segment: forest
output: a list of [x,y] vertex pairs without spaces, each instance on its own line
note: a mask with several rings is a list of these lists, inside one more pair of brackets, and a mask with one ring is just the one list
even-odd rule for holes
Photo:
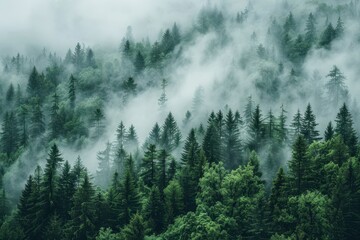
[[[360,237],[360,108],[358,100],[360,68],[360,1],[311,0],[298,3],[291,1],[232,1],[184,1],[184,5],[156,0],[153,8],[146,6],[149,14],[163,6],[166,11],[156,13],[167,21],[149,23],[151,35],[139,26],[136,15],[128,20],[134,21],[135,27],[125,26],[113,42],[90,35],[89,44],[80,39],[67,46],[66,34],[57,40],[34,38],[38,45],[33,45],[31,37],[22,40],[24,48],[15,45],[21,40],[0,42],[0,159],[0,239],[53,240],[57,239],[82,240],[219,240],[248,239],[295,240],[305,239],[352,240]],[[36,3],[51,11],[64,11],[70,4],[62,0],[51,3],[40,0]],[[125,3],[111,4],[112,0],[106,0],[107,8],[127,7]],[[185,6],[194,8],[184,15],[178,13]],[[89,22],[94,23],[93,12],[87,12]],[[73,8],[90,7],[86,1]],[[0,25],[0,32],[6,32],[10,26]],[[0,16],[7,4],[0,4]],[[80,22],[87,19],[73,18]]]

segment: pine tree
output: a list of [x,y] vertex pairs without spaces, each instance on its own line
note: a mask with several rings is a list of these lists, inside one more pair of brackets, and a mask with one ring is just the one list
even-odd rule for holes
[[311,176],[311,168],[309,159],[306,155],[307,147],[306,139],[301,135],[299,135],[295,142],[293,146],[292,153],[292,158],[289,163],[289,180],[294,193],[298,195],[311,188],[310,183],[311,180],[309,176]]
[[62,129],[62,124],[59,112],[59,97],[55,91],[53,97],[51,109],[50,119],[51,139],[55,139],[59,137],[61,133]]
[[337,38],[341,38],[344,34],[345,30],[344,28],[344,24],[340,16],[337,21],[337,24],[335,30],[335,37]]
[[310,144],[314,141],[320,140],[321,139],[319,136],[319,131],[315,129],[317,125],[315,116],[312,111],[311,105],[309,104],[308,103],[306,110],[302,119],[301,128],[301,133],[304,137],[306,140],[308,144]]
[[328,141],[332,139],[334,135],[334,130],[332,124],[332,122],[330,121],[325,131],[324,137],[325,141]]
[[336,117],[336,124],[335,133],[340,135],[343,139],[344,142],[349,148],[351,156],[355,156],[357,153],[357,147],[358,139],[356,133],[356,132],[353,127],[353,122],[351,114],[348,110],[346,104],[344,103]]
[[68,97],[70,102],[70,106],[72,110],[73,109],[75,108],[76,92],[75,82],[76,80],[72,74],[71,75],[69,79],[68,92]]
[[321,38],[320,39],[319,45],[328,49],[330,48],[330,45],[332,41],[335,37],[336,36],[336,32],[331,23],[329,23],[329,24],[322,34]]
[[287,230],[288,226],[285,219],[282,217],[282,213],[284,209],[287,209],[288,194],[287,189],[287,184],[288,184],[286,175],[285,174],[283,168],[280,168],[274,180],[273,179],[273,184],[269,201],[270,216],[271,224],[271,228],[272,232],[283,232]]
[[85,56],[84,50],[81,46],[80,43],[77,43],[72,57],[72,62],[77,69],[78,70],[83,67],[84,61],[84,54]]
[[181,36],[179,28],[175,22],[172,28],[171,33],[171,34],[174,46],[175,46],[181,42]]
[[162,201],[160,192],[158,188],[159,187],[153,186],[150,191],[149,196],[145,205],[144,214],[146,217],[149,226],[155,234],[159,234],[163,230],[165,223],[164,224],[165,220],[164,202]]
[[259,151],[261,145],[264,138],[265,131],[264,130],[264,120],[262,117],[261,111],[259,105],[257,105],[252,115],[252,116],[249,128],[249,133],[250,139],[249,146],[251,150]]
[[28,91],[29,97],[34,97],[39,96],[39,91],[41,86],[40,85],[40,76],[35,66],[34,66],[28,80],[27,91]]
[[111,174],[110,161],[112,144],[109,142],[107,142],[105,150],[98,152],[97,156],[98,164],[98,170],[96,171],[96,175],[97,183],[100,187],[105,188],[106,188],[110,185],[110,181],[109,177]]
[[162,127],[162,131],[161,142],[162,148],[166,150],[167,152],[171,152],[177,148],[180,145],[181,135],[180,131],[174,118],[171,112],[170,112],[165,120],[165,121]]
[[20,145],[26,147],[28,144],[29,139],[28,126],[28,113],[29,111],[27,106],[25,105],[21,105],[19,111],[19,124],[21,129],[20,130],[20,137],[19,141]]
[[162,91],[160,98],[159,97],[158,102],[160,109],[160,110],[164,110],[166,107],[166,103],[168,100],[166,94],[166,90],[167,82],[164,78],[161,85]]
[[222,160],[221,155],[221,141],[217,130],[214,124],[215,123],[209,123],[209,124],[204,137],[202,147],[205,153],[206,159],[207,159],[209,163],[217,163],[221,161]]
[[262,172],[260,170],[260,165],[258,156],[256,152],[254,151],[253,150],[250,154],[249,161],[248,160],[248,165],[253,167],[253,169],[254,175],[259,177],[260,180],[262,176]]
[[[132,215],[136,213],[139,208],[139,198],[138,191],[134,177],[133,168],[131,167],[131,163],[126,167],[124,177],[121,184],[119,193],[118,198],[119,203],[120,201],[119,210],[120,213],[119,218],[119,222],[121,226],[129,223],[130,220]],[[131,160],[131,155],[130,158]]]
[[306,28],[305,39],[307,46],[307,48],[309,48],[311,47],[314,42],[315,44],[316,38],[316,32],[315,23],[315,19],[312,13],[310,13],[307,20],[306,24]]
[[296,23],[293,16],[292,12],[291,11],[286,19],[284,26],[284,32],[289,32],[291,30],[295,31],[296,29]]
[[140,51],[138,51],[134,62],[135,70],[137,73],[141,73],[145,68],[145,60],[143,56]]
[[64,62],[65,64],[69,64],[72,63],[72,58],[73,54],[71,50],[72,49],[68,49],[68,50],[65,57]]
[[158,160],[157,167],[158,171],[157,178],[158,182],[158,186],[162,200],[163,200],[163,191],[167,185],[168,181],[167,174],[167,170],[169,154],[165,151],[167,150],[160,150],[159,154],[158,155]]
[[144,220],[141,214],[137,213],[132,216],[132,217],[129,224],[124,227],[121,232],[121,237],[122,235],[123,239],[130,240],[144,240],[145,238],[146,228]]
[[288,140],[288,129],[286,125],[287,118],[286,113],[287,113],[282,104],[281,108],[281,112],[279,117],[278,118],[278,123],[276,129],[275,129],[277,134],[277,138],[280,144],[283,144],[287,142]]
[[12,83],[11,83],[6,93],[6,100],[8,104],[11,104],[13,102],[15,93],[14,88]]
[[161,130],[158,124],[159,123],[155,123],[155,124],[150,133],[144,145],[144,148],[146,148],[151,144],[153,144],[158,147],[161,143]]
[[327,76],[331,79],[326,83],[326,87],[330,101],[336,106],[339,106],[340,103],[346,101],[348,96],[348,91],[346,86],[344,82],[345,78],[343,74],[339,69],[338,67],[334,65],[332,69]]
[[93,50],[90,48],[89,48],[86,53],[85,66],[89,67],[96,68],[96,63]]
[[126,140],[126,136],[127,134],[126,129],[122,121],[121,121],[116,131],[116,135],[117,145],[119,147],[124,147],[125,142]]
[[224,130],[224,152],[223,154],[225,165],[228,169],[234,169],[240,165],[241,161],[241,151],[240,134],[238,126],[236,123],[235,118],[231,110],[230,109],[228,113],[226,116]]
[[59,177],[59,185],[58,183],[59,189],[59,194],[61,194],[61,199],[57,199],[61,202],[58,207],[57,212],[62,220],[66,221],[70,219],[69,211],[71,210],[72,206],[72,200],[74,193],[75,195],[76,188],[75,183],[75,179],[71,171],[71,167],[68,161],[65,161]]
[[292,122],[290,126],[292,131],[291,136],[292,134],[292,142],[294,142],[301,133],[302,129],[302,124],[303,120],[302,116],[300,112],[300,110],[298,110],[296,114],[294,116]]
[[181,186],[177,180],[171,180],[165,190],[164,190],[166,209],[166,221],[168,224],[172,224],[177,216],[178,216],[182,213],[184,205],[183,204],[183,194]]
[[8,157],[9,157],[18,150],[19,138],[17,126],[17,123],[15,115],[13,112],[6,112],[4,116],[3,124],[2,125],[1,140],[1,144],[2,152],[6,153]]
[[152,186],[156,184],[156,179],[157,171],[156,167],[157,153],[156,146],[152,144],[150,144],[145,152],[145,154],[141,165],[142,169],[141,174],[140,174],[143,180],[145,185],[151,188]]
[[91,239],[95,236],[96,232],[95,225],[95,214],[94,203],[95,191],[93,186],[90,180],[87,172],[85,170],[84,178],[79,188],[76,192],[73,198],[73,206],[70,212],[71,219],[68,223],[67,233],[68,239],[81,239],[85,240],[87,239]]
[[44,118],[43,111],[42,113],[40,102],[37,100],[32,110],[31,122],[30,127],[30,135],[32,139],[36,138],[40,136],[45,132],[45,127]]
[[124,56],[128,58],[130,58],[132,54],[132,48],[129,40],[126,40],[123,47],[122,51]]
[[126,150],[132,153],[138,149],[138,140],[137,135],[135,129],[135,128],[132,124],[127,132],[125,146]]
[[198,183],[200,176],[199,168],[200,162],[199,154],[200,152],[200,147],[196,139],[195,135],[195,131],[196,130],[192,129],[189,134],[185,142],[182,155],[181,161],[183,165],[181,183],[184,195],[184,205],[185,211],[191,211],[195,210],[196,206],[195,201],[196,194],[198,187]]
[[162,50],[165,55],[171,52],[174,48],[174,44],[173,39],[172,37],[169,29],[167,29],[164,34],[162,38],[161,45]]
[[105,118],[105,117],[102,110],[100,108],[96,108],[94,112],[94,118],[93,116],[95,128],[95,137],[97,137],[101,136],[102,133],[104,128],[103,122]]

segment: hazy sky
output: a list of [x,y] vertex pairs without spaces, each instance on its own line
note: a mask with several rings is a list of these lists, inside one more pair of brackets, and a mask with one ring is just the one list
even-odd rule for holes
[[183,0],[179,1],[175,0],[30,0],[0,0],[0,55],[11,54],[16,54],[18,51],[23,52],[28,52],[35,47],[40,48],[45,47],[49,49],[64,52],[64,49],[71,47],[78,41],[89,45],[114,43],[120,43],[121,39],[124,35],[128,25],[132,26],[135,37],[139,38],[143,38],[147,36],[151,38],[156,38],[160,29],[171,26],[175,21],[182,25],[191,22],[192,18],[207,1],[205,0]]

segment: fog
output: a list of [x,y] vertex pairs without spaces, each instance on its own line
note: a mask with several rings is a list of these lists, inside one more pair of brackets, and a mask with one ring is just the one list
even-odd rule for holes
[[[243,113],[247,98],[251,96],[260,105],[264,116],[271,108],[277,116],[283,103],[288,113],[288,125],[297,110],[304,111],[306,106],[310,101],[314,109],[322,136],[327,123],[335,118],[339,106],[325,106],[318,100],[326,97],[324,87],[327,80],[326,76],[334,64],[339,67],[346,78],[345,82],[349,91],[351,108],[359,90],[360,62],[358,55],[359,41],[359,3],[354,10],[355,17],[342,16],[346,27],[345,34],[341,40],[334,41],[330,50],[319,48],[311,49],[300,69],[296,69],[300,74],[299,78],[302,82],[296,89],[289,89],[284,87],[294,65],[282,56],[274,41],[268,36],[268,30],[274,18],[282,25],[287,15],[292,12],[297,22],[301,20],[300,33],[305,31],[305,17],[311,12],[317,12],[317,2],[324,2],[330,5],[338,1],[267,1],[259,0],[253,1],[219,0],[215,1],[169,0],[134,0],[130,1],[102,0],[35,0],[31,1],[17,0],[0,0],[0,36],[0,53],[2,57],[19,53],[31,56],[44,48],[57,53],[63,58],[67,50],[79,42],[93,48],[96,56],[112,61],[119,58],[118,50],[123,38],[128,34],[131,25],[132,35],[136,42],[149,37],[151,43],[158,40],[165,29],[170,27],[176,22],[186,40],[174,49],[178,54],[162,72],[154,75],[158,80],[158,86],[146,89],[130,99],[126,105],[118,104],[123,100],[114,93],[105,104],[106,127],[105,134],[95,142],[90,142],[81,150],[65,144],[60,146],[64,158],[72,162],[80,155],[86,166],[95,174],[97,166],[96,153],[103,150],[107,141],[114,141],[116,129],[121,120],[128,127],[134,124],[141,145],[148,135],[155,122],[162,124],[167,113],[172,111],[180,127],[187,110],[191,110],[195,92],[201,87],[204,91],[202,114],[194,115],[192,120],[195,127],[201,123],[206,124],[207,113],[228,107]],[[256,83],[261,77],[261,69],[277,69],[279,63],[284,63],[284,72],[279,77],[281,83],[278,96],[273,99],[269,95],[262,96],[256,87]],[[194,30],[198,23],[198,14],[204,8],[217,9],[226,17],[222,31],[212,31],[202,34]],[[161,94],[160,82],[164,77],[169,83],[166,89],[168,101],[164,112],[159,111],[158,100]],[[237,13],[249,9],[248,19],[240,26],[234,22]],[[255,51],[260,43],[264,46],[269,56],[267,59],[259,59]],[[320,17],[316,26],[319,32],[326,28],[324,18]],[[330,16],[326,19],[335,25],[339,13]],[[146,74],[138,81],[150,78],[151,74]],[[321,79],[312,79],[315,71]],[[184,140],[188,133],[184,129],[182,133]],[[13,79],[7,81],[25,83],[20,80]],[[251,38],[252,33],[256,33],[256,39]],[[289,152],[285,152],[286,158],[290,156]]]

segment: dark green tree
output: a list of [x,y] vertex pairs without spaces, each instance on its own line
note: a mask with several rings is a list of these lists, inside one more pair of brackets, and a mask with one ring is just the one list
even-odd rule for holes
[[145,68],[145,60],[141,52],[139,51],[138,51],[134,62],[135,70],[137,73],[141,73]]
[[149,196],[145,204],[144,214],[147,220],[147,224],[152,231],[156,234],[157,234],[161,233],[164,227],[165,223],[165,208],[163,200],[161,199],[161,195],[159,190],[157,186],[153,186],[150,191]]
[[170,112],[165,120],[165,121],[162,127],[161,144],[162,148],[169,152],[169,153],[176,149],[180,144],[181,138],[181,134],[177,124],[171,112]]
[[340,135],[343,139],[344,142],[348,147],[350,151],[351,156],[355,156],[357,153],[357,148],[358,140],[356,132],[353,126],[353,122],[351,114],[347,108],[346,104],[344,103],[342,107],[340,109],[335,121],[336,121],[335,133]]
[[301,133],[304,137],[306,140],[308,144],[310,144],[314,141],[320,140],[321,138],[317,129],[316,131],[316,126],[318,125],[316,122],[316,118],[313,112],[310,104],[308,104],[306,110],[302,119],[301,126]]
[[241,160],[241,151],[240,132],[234,116],[231,110],[230,109],[227,115],[226,114],[224,129],[224,149],[223,158],[225,165],[226,168],[230,169],[234,169],[239,166],[242,161]]
[[157,150],[155,145],[151,144],[150,144],[145,152],[143,160],[141,166],[141,170],[142,168],[140,175],[145,185],[151,188],[152,186],[156,184],[156,180],[157,170],[156,166],[157,156]]
[[334,65],[332,69],[327,76],[330,80],[326,83],[326,87],[329,98],[332,104],[336,105],[334,106],[339,106],[340,103],[346,101],[348,96],[348,91],[346,86],[344,82],[345,78],[343,74],[339,69],[338,67]]
[[209,123],[209,124],[204,137],[202,147],[204,151],[206,158],[207,159],[209,163],[217,163],[221,161],[222,160],[221,155],[221,140],[219,136],[218,132],[214,124],[215,123]]
[[69,79],[68,92],[68,97],[70,102],[70,106],[72,110],[73,109],[75,108],[76,92],[76,88],[75,84],[76,80],[72,74],[71,75]]
[[332,122],[330,121],[325,131],[324,138],[325,141],[328,141],[332,139],[334,135],[334,129],[332,125]]

